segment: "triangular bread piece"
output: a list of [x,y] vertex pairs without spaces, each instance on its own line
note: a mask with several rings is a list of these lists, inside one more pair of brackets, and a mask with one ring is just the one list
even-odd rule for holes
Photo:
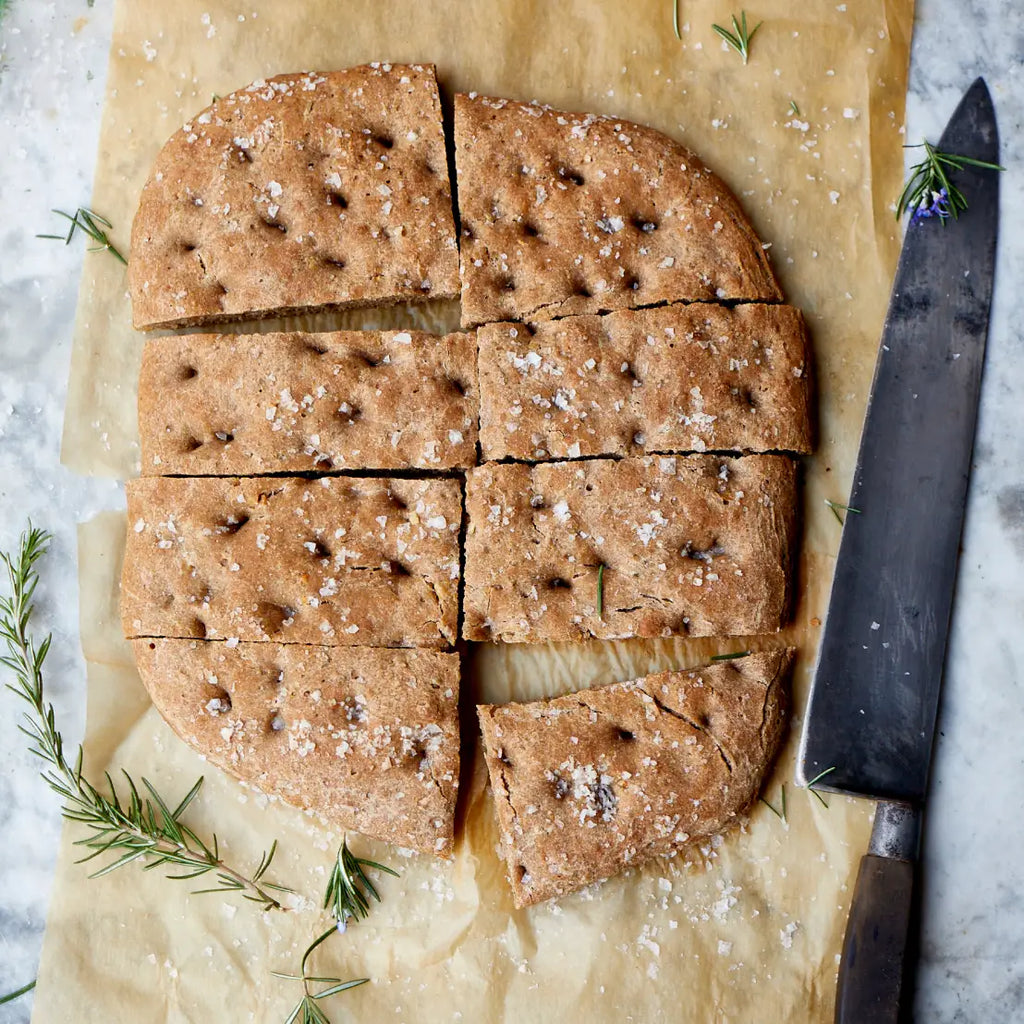
[[461,230],[462,324],[468,326],[507,319],[526,320],[598,312],[679,300],[780,300],[781,294],[760,242],[730,189],[689,150],[656,130],[612,117],[562,112],[541,106],[470,94],[455,96],[455,136]]
[[134,641],[138,669],[157,709],[175,732],[214,765],[296,806],[317,812],[332,824],[404,847],[450,858],[460,757],[458,709],[459,656],[420,650],[346,649],[274,643],[238,643],[156,639]]
[[437,83],[433,66],[383,63],[330,72],[283,75],[256,82],[213,103],[177,132],[161,150],[145,185],[133,226],[128,274],[136,328],[178,327],[457,296],[457,251]]
[[486,759],[515,903],[518,908],[578,890],[623,870],[728,829],[754,801],[777,750],[783,730],[786,682],[794,651],[778,650],[712,664],[694,672],[666,672],[537,702],[478,706]]

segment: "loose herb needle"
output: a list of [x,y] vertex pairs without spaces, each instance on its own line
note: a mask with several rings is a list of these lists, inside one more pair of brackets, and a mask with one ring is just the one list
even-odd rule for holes
[[598,567],[597,590],[596,610],[598,617],[603,619],[604,593],[604,583],[603,579],[605,566],[602,562]]
[[829,805],[825,799],[814,787],[825,777],[836,770],[836,766],[831,766],[824,770],[807,783],[807,788],[819,801],[827,809]]
[[679,19],[679,10],[680,0],[673,0],[673,28],[676,39],[681,41],[681,37]]
[[784,823],[787,823],[786,790],[784,782],[781,787],[781,810],[778,809],[763,796],[759,796],[759,800],[774,814]]
[[147,779],[141,778],[142,788],[124,771],[127,795],[119,795],[109,773],[105,774],[110,796],[104,795],[83,776],[83,752],[80,746],[73,764],[67,760],[52,704],[43,701],[43,667],[53,637],[49,635],[37,644],[29,629],[38,577],[36,565],[47,549],[51,535],[30,525],[21,536],[17,555],[0,552],[0,563],[6,568],[11,596],[0,598],[0,636],[9,652],[0,661],[15,677],[5,686],[31,707],[18,729],[30,739],[30,751],[49,766],[40,775],[63,800],[61,812],[65,819],[82,825],[91,833],[74,843],[88,851],[80,863],[109,853],[116,856],[89,877],[99,877],[138,860],[145,871],[165,866],[183,871],[166,877],[185,881],[212,873],[218,885],[200,892],[240,892],[266,910],[284,908],[275,894],[292,891],[263,879],[276,853],[276,843],[264,854],[256,871],[250,877],[230,866],[219,855],[216,835],[209,846],[180,818],[199,793],[204,779],[200,778],[173,810]]
[[[397,872],[382,864],[355,856],[348,847],[346,837],[343,841],[325,891],[323,906],[334,917],[336,924],[315,939],[303,954],[299,975],[271,972],[275,977],[302,982],[303,994],[284,1024],[331,1024],[318,1005],[318,1001],[368,982],[368,977],[344,981],[338,978],[309,975],[306,970],[312,953],[331,936],[344,932],[350,919],[360,920],[368,917],[371,898],[379,902],[380,895],[363,868],[374,868],[398,878]],[[327,988],[317,992],[311,991],[312,984],[327,984]]]
[[127,260],[109,239],[106,230],[112,228],[111,223],[103,217],[86,208],[78,208],[73,215],[60,210],[51,211],[69,222],[69,227],[66,235],[38,234],[37,238],[61,240],[68,244],[72,241],[76,230],[80,230],[98,244],[89,247],[89,252],[108,251],[124,265],[127,265]]
[[731,15],[732,32],[714,23],[711,28],[733,49],[741,56],[744,66],[748,63],[750,43],[754,35],[764,22],[759,22],[752,30],[748,30],[746,15],[745,11],[741,11],[741,20],[737,21],[736,15]]
[[937,216],[944,225],[949,216],[955,220],[968,205],[965,197],[961,190],[951,183],[948,173],[963,170],[966,166],[999,171],[1005,169],[998,165],[956,154],[940,151],[925,140],[918,146],[909,146],[904,148],[924,148],[926,157],[911,168],[910,176],[897,202],[896,215],[898,221],[905,213],[911,212],[911,223]]
[[751,652],[748,650],[738,652],[718,654],[711,657],[711,662],[716,662],[729,661],[743,658],[749,656]]
[[[31,991],[36,986],[36,980],[33,980],[21,988],[0,997],[0,1006],[12,1002]],[[0,11],[2,11],[2,6],[0,6]]]
[[800,110],[795,100],[791,100],[789,107],[791,114],[798,117],[800,116]]
[[844,524],[844,519],[841,512],[861,514],[861,510],[841,503],[835,502],[827,498],[823,501],[831,510],[838,522],[842,525]]

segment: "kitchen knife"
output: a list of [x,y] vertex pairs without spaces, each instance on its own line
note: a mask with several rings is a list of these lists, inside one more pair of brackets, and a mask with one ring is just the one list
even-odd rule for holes
[[[970,204],[957,220],[923,219],[908,226],[881,340],[849,505],[859,513],[847,513],[802,738],[797,774],[805,785],[879,800],[869,852],[861,862],[844,942],[837,995],[836,1021],[845,1024],[886,1024],[898,1017],[922,806],[926,793],[969,476],[993,284],[999,201],[998,171],[968,166],[953,179]],[[993,106],[985,82],[979,78],[966,93],[941,137],[938,149],[998,165],[998,137]]]

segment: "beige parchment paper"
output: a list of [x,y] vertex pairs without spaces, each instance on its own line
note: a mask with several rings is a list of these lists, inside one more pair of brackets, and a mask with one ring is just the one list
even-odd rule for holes
[[[559,902],[517,912],[511,906],[482,759],[470,751],[464,772],[457,857],[448,864],[356,839],[357,851],[400,868],[401,878],[381,881],[383,904],[313,961],[317,973],[372,977],[373,982],[324,1004],[333,1020],[433,1022],[761,1022],[831,1020],[839,948],[856,862],[866,847],[870,807],[834,797],[827,808],[792,782],[795,749],[840,529],[822,499],[845,499],[900,235],[890,206],[901,185],[903,111],[913,0],[765,1],[747,14],[760,28],[747,67],[710,30],[733,13],[722,1],[680,0],[681,41],[672,34],[672,0],[398,1],[379,0],[118,1],[93,206],[114,223],[113,238],[125,250],[139,189],[162,141],[210,99],[259,77],[296,69],[341,67],[374,59],[436,62],[443,91],[473,90],[618,115],[663,129],[698,152],[739,194],[770,251],[788,300],[804,309],[813,333],[819,379],[821,444],[804,466],[805,502],[798,608],[783,641],[799,646],[792,729],[764,795],[778,808],[786,783],[787,823],[759,803],[742,829],[685,857],[648,866]],[[309,898],[298,911],[264,914],[237,899],[188,895],[188,886],[130,868],[87,883],[65,829],[35,1000],[34,1021],[283,1021],[299,992],[268,972],[294,969],[305,946],[326,922],[315,909],[340,835],[323,824],[214,771],[172,735],[149,704],[120,631],[116,608],[124,518],[111,513],[83,526],[80,535],[82,635],[88,666],[87,766],[92,773],[123,765],[174,797],[205,773],[204,795],[190,811],[193,828],[216,833],[231,860],[254,864],[273,837],[281,843],[274,874]],[[131,330],[124,273],[114,260],[100,254],[87,259],[80,295],[62,457],[76,471],[125,478],[137,472],[136,381],[142,338]],[[525,699],[702,662],[715,648],[707,642],[659,641],[471,648],[464,681],[465,701]],[[444,330],[458,321],[451,303],[290,322],[307,327],[412,325]],[[764,638],[719,645],[735,651],[762,646]]]

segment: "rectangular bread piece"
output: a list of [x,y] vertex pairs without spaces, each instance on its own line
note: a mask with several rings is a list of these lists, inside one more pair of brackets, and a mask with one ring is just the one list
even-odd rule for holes
[[136,329],[175,328],[454,297],[459,293],[458,257],[438,86],[434,66],[376,63],[334,71],[285,74],[259,81],[216,99],[172,136],[157,155],[133,221],[127,274]]
[[461,322],[464,327],[506,320],[530,321],[682,301],[777,301],[782,297],[761,242],[729,187],[681,144],[652,128],[609,116],[565,111],[478,94],[454,96],[454,135],[460,227]]
[[459,656],[432,651],[349,648],[268,643],[238,643],[157,639],[133,641],[139,671],[156,707],[175,732],[206,759],[231,774],[304,809],[314,810],[334,825],[405,847],[450,858],[452,850],[460,752],[458,709]]
[[468,522],[465,552],[464,639],[529,642],[671,636],[745,635],[777,632],[788,620],[796,509],[796,469],[789,457],[757,454],[741,458],[698,455],[586,460],[536,465],[490,464],[468,471],[466,499]]
[[447,647],[456,640],[462,495],[459,481],[362,478],[185,478],[151,477],[127,482],[128,524],[121,599],[123,628],[127,637],[227,638],[330,645]]
[[327,333],[274,333],[250,335],[193,335],[153,338],[145,344],[140,374],[138,406],[143,475],[256,475],[265,473],[343,470],[448,470],[475,465],[478,415],[475,336],[466,333],[441,337],[418,331],[346,331]]
[[521,907],[568,893],[728,829],[755,800],[779,746],[785,718],[786,686],[793,650],[778,650],[714,664],[692,672],[662,672],[627,682],[585,690],[548,700],[478,707],[485,754],[515,906]]
[[733,308],[697,303],[540,322],[532,326],[504,323],[479,328],[480,438],[484,460],[512,459],[533,461],[591,456],[716,450],[809,452],[812,448],[810,351],[803,317],[794,307],[748,303]]

